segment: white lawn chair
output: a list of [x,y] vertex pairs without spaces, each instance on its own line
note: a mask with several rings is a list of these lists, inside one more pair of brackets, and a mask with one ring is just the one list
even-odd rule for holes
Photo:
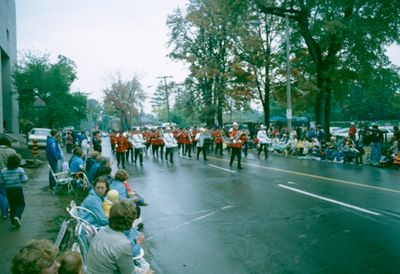
[[49,171],[50,169],[51,174],[54,179],[56,183],[56,187],[57,189],[61,186],[65,185],[67,187],[67,191],[70,192],[73,190],[72,180],[73,180],[68,171],[64,171],[56,173],[55,174],[50,165],[48,165]]
[[88,213],[93,216],[97,223],[98,223],[98,219],[96,215],[90,210],[84,207],[78,206],[76,205],[74,201],[71,201],[70,206],[66,208],[66,209],[70,216],[78,222],[83,222],[86,224],[91,225],[89,222],[82,218],[79,214],[79,212],[83,212]]

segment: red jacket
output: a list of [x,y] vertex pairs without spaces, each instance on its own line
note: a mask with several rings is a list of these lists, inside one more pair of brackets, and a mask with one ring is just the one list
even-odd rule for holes
[[229,139],[230,137],[228,144],[229,147],[238,148],[242,148],[243,145],[247,139],[246,134],[243,132],[237,129],[233,129],[229,134]]
[[125,153],[129,145],[128,146],[128,142],[127,138],[122,135],[116,137],[116,152],[119,153]]

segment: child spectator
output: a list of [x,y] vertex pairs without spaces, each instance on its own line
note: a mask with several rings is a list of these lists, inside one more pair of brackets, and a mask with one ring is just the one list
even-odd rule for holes
[[19,252],[12,260],[11,267],[11,273],[14,274],[43,274],[41,273],[55,274],[59,273],[58,271],[60,264],[56,260],[57,249],[53,245],[49,240],[30,240]]
[[59,259],[60,268],[58,270],[58,274],[84,274],[82,257],[81,256],[78,252],[74,251],[69,251],[65,253],[59,258]]
[[21,158],[19,154],[13,154],[8,157],[7,162],[7,167],[2,169],[0,175],[0,182],[4,184],[6,188],[6,193],[10,208],[10,216],[11,224],[17,228],[19,228],[21,219],[25,206],[24,196],[23,192],[22,185],[27,182],[28,178],[23,168],[19,167],[20,166]]
[[108,218],[112,205],[119,201],[119,195],[118,191],[114,190],[109,190],[103,202],[103,208],[105,216]]

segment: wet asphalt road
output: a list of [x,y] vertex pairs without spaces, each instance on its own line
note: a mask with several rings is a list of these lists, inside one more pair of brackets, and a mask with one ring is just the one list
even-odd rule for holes
[[[400,183],[398,170],[382,169],[365,166],[346,165],[273,156],[267,160],[255,158],[253,153],[243,160],[244,170],[229,169],[228,156],[226,152],[223,158],[210,155],[208,162],[176,156],[173,164],[150,157],[145,158],[143,167],[127,164],[132,187],[145,197],[151,205],[142,209],[145,224],[146,244],[146,256],[157,273],[400,273]],[[103,145],[107,152],[107,140]]]

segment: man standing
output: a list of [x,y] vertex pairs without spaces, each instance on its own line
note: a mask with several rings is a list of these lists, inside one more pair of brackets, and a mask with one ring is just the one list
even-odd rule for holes
[[[59,132],[55,129],[52,129],[50,133],[51,135],[47,137],[46,154],[47,159],[51,168],[54,173],[56,173],[60,171],[58,168],[58,161],[62,159],[62,156],[60,148],[56,139],[57,133]],[[54,189],[55,185],[56,187],[56,182],[50,170],[49,173],[49,183],[50,189]]]
[[264,149],[265,159],[269,158],[268,157],[268,144],[271,143],[271,139],[268,136],[264,125],[262,125],[261,124],[260,129],[257,134],[257,138],[259,142],[258,155],[259,158],[261,153]]
[[376,123],[375,122],[372,126],[371,135],[370,133],[371,148],[370,163],[375,166],[378,166],[381,159],[381,145],[383,141],[383,134]]
[[348,132],[349,137],[354,141],[355,141],[355,139],[357,131],[356,127],[354,122],[352,122]]
[[102,142],[101,135],[99,131],[95,131],[94,134],[92,142],[93,140],[93,150],[98,152],[100,153],[102,152],[102,148],[101,143]]
[[237,166],[238,169],[243,169],[241,165],[241,152],[244,141],[246,137],[246,136],[243,132],[238,129],[238,125],[235,121],[232,126],[233,126],[232,131],[229,132],[229,141],[228,145],[231,149],[230,165],[231,169],[235,156],[237,156],[238,165]]

